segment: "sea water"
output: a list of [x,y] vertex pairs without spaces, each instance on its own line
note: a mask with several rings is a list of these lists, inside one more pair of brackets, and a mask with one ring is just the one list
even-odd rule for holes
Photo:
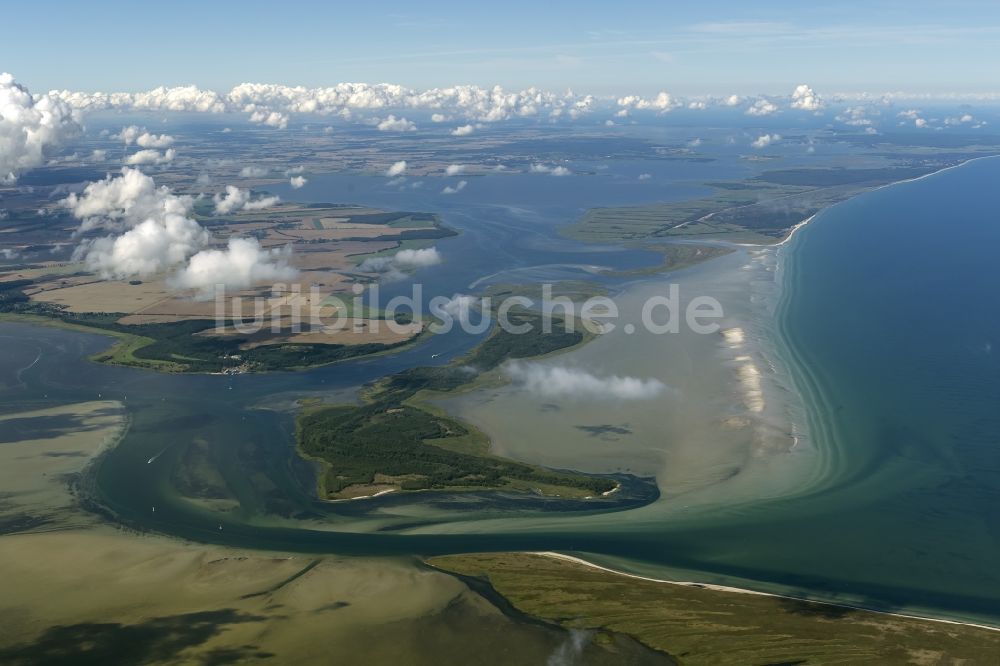
[[[663,486],[660,500],[610,514],[505,518],[468,511],[458,523],[419,511],[431,494],[410,497],[415,527],[374,533],[318,531],[312,523],[295,524],[298,516],[316,509],[289,471],[290,415],[255,408],[276,392],[285,396],[351,386],[426,361],[429,348],[298,374],[230,378],[157,375],[89,364],[78,358],[108,343],[65,331],[25,332],[25,327],[5,325],[0,333],[32,344],[6,346],[0,356],[11,361],[6,398],[23,402],[112,398],[128,404],[133,425],[120,446],[108,454],[97,473],[97,495],[130,523],[194,539],[276,549],[354,553],[435,553],[486,550],[567,550],[641,573],[668,574],[889,608],[920,610],[958,617],[998,618],[1000,593],[997,502],[1000,485],[1000,368],[994,350],[1000,339],[995,256],[1000,234],[997,160],[982,160],[922,180],[881,189],[825,210],[780,249],[746,248],[682,274],[661,277],[719,294],[730,306],[724,328],[741,328],[746,354],[761,374],[765,407],[753,427],[721,429],[720,415],[752,404],[736,363],[733,335],[670,339],[656,359],[598,340],[558,362],[592,363],[599,374],[659,375],[693,407],[690,412],[661,400],[660,429],[638,406],[605,412],[580,410],[564,424],[585,447],[541,437],[529,446],[498,432],[497,442],[510,455],[595,471],[613,471],[624,462],[633,473],[651,475]],[[241,510],[217,515],[170,498],[168,464],[186,438],[208,435],[239,487]],[[390,519],[397,498],[364,503]],[[654,279],[622,291],[623,302],[642,297]],[[290,497],[284,517],[274,517],[274,497]],[[687,353],[703,371],[685,372]],[[627,442],[624,430],[642,434],[639,442]],[[603,442],[594,432],[621,438]]]

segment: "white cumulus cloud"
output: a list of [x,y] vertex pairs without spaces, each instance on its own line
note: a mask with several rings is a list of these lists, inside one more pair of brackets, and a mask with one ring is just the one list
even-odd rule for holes
[[141,165],[157,165],[172,162],[176,155],[176,151],[171,148],[163,152],[153,149],[142,149],[131,155],[126,158],[126,164],[134,166]]
[[171,146],[174,142],[174,137],[166,134],[157,135],[147,132],[138,137],[136,140],[137,145],[144,148],[165,148]]
[[255,238],[233,238],[228,241],[226,250],[212,249],[203,250],[191,257],[187,265],[168,281],[175,288],[197,290],[199,297],[206,297],[212,294],[217,284],[229,289],[245,289],[259,282],[269,282],[294,279],[298,272],[288,264],[291,254],[290,246],[265,250]]
[[158,273],[182,262],[210,242],[210,234],[189,216],[193,202],[191,197],[175,195],[168,187],[156,187],[154,180],[137,169],[122,168],[121,175],[88,184],[81,194],[72,193],[60,203],[81,221],[80,233],[103,229],[114,233],[105,237],[85,239],[76,249],[74,257],[85,262],[89,269],[106,278],[123,278]]
[[[169,111],[248,114],[251,122],[285,129],[293,115],[334,116],[373,124],[386,131],[411,131],[416,126],[405,117],[414,112],[426,113],[434,123],[455,122],[454,136],[464,136],[478,129],[481,124],[521,118],[577,119],[598,109],[608,110],[620,117],[627,117],[631,111],[647,110],[662,113],[681,107],[700,109],[710,105],[737,106],[747,101],[736,94],[720,98],[681,99],[663,91],[652,97],[632,94],[610,99],[571,92],[554,92],[532,87],[520,90],[509,90],[499,86],[458,85],[421,89],[386,83],[345,83],[322,87],[291,86],[278,84],[244,83],[220,92],[200,89],[194,86],[168,88],[161,87],[145,92],[84,93],[65,90],[49,92],[51,99],[73,110]],[[790,99],[792,108],[814,111],[823,107],[822,99],[807,85],[795,89]],[[776,102],[758,98],[747,111],[752,115],[767,115],[777,110]]]
[[109,176],[103,180],[89,183],[81,193],[72,193],[60,203],[82,222],[80,231],[88,231],[95,228],[118,230],[133,226],[147,219],[162,219],[170,215],[187,216],[193,204],[191,197],[176,195],[166,186],[157,187],[153,179],[139,170],[125,167],[118,176]]
[[538,163],[530,165],[529,172],[532,173],[540,173],[555,176],[566,176],[571,175],[572,172],[567,168],[563,166],[551,166]]
[[414,131],[417,129],[416,124],[402,117],[397,118],[393,115],[389,115],[388,117],[378,123],[376,127],[379,131],[394,132],[401,132]]
[[791,96],[791,108],[809,111],[816,111],[823,108],[823,103],[819,96],[808,85],[802,84],[796,87]]
[[443,261],[436,247],[417,249],[404,249],[391,256],[383,257],[374,257],[364,260],[358,267],[358,271],[382,274],[385,279],[390,280],[400,279],[405,276],[405,272],[439,264]]
[[778,141],[782,138],[780,134],[762,134],[750,144],[752,147],[758,149],[762,149],[767,147]]
[[119,236],[110,236],[84,241],[74,253],[74,258],[83,260],[89,269],[100,274],[103,278],[124,278],[158,273],[182,262],[189,256],[207,243],[209,239],[208,233],[192,219],[177,215],[169,215],[161,219],[146,219]]
[[415,269],[435,265],[441,263],[442,259],[436,247],[419,249],[405,249],[395,254],[392,258],[396,266],[406,269]]
[[778,111],[778,106],[765,99],[762,98],[755,101],[745,112],[747,115],[754,116],[768,116]]
[[280,202],[280,198],[276,196],[264,197],[252,201],[250,190],[227,185],[224,192],[214,195],[215,215],[225,215],[245,210],[259,210],[269,208]]
[[23,171],[40,166],[44,163],[46,152],[57,148],[83,131],[77,114],[73,106],[56,96],[49,95],[33,96],[27,88],[16,83],[12,75],[7,73],[0,73],[0,182],[14,182]]
[[149,132],[145,128],[134,125],[130,125],[122,128],[120,132],[112,136],[128,145],[135,144],[144,148],[166,148],[172,145],[175,141],[174,137],[166,134],[157,135]]
[[[867,117],[870,111],[867,107],[859,105],[845,107],[842,112],[835,116],[835,120],[851,126],[869,126],[873,124],[872,120]],[[873,112],[877,115],[878,111]]]
[[542,397],[593,400],[649,400],[660,396],[668,387],[656,378],[644,379],[619,375],[599,376],[582,369],[519,361],[506,363],[504,370],[508,377],[522,389]]
[[[244,288],[256,281],[286,279],[296,276],[289,264],[291,247],[263,251],[255,239],[230,239],[226,250],[204,249],[211,241],[211,234],[190,216],[194,201],[190,196],[175,195],[167,186],[157,187],[153,179],[138,170],[126,167],[116,176],[88,184],[80,194],[72,193],[60,203],[81,221],[80,233],[102,229],[113,232],[107,236],[84,239],[74,252],[74,258],[84,261],[88,268],[109,280],[158,274],[182,266],[168,282],[173,288],[198,289],[200,295],[218,283],[233,288]],[[277,201],[276,196],[252,201],[248,190],[227,186],[225,194],[215,196],[216,206],[226,211],[269,206]]]
[[964,114],[960,116],[949,117],[945,119],[945,125],[959,125],[964,124],[973,123],[975,119],[971,114]]
[[112,138],[122,141],[126,145],[131,145],[135,143],[139,135],[144,132],[144,129],[136,125],[131,125],[122,128],[122,129],[119,133],[112,135]]
[[289,181],[290,186],[294,189],[299,189],[303,187],[308,181],[308,179],[300,175],[292,176]]
[[394,163],[386,170],[385,175],[388,177],[393,178],[401,175],[406,172],[407,167],[407,163],[405,160],[401,160]]
[[281,129],[286,129],[290,118],[286,113],[261,109],[251,113],[249,120],[252,123],[265,125]]
[[681,104],[665,91],[661,91],[655,98],[649,99],[636,95],[625,96],[617,100],[618,106],[625,110],[631,109],[642,110],[655,110],[661,112],[666,112]]
[[464,189],[467,185],[467,180],[461,180],[454,186],[447,186],[442,189],[441,193],[446,195],[453,194],[457,193]]

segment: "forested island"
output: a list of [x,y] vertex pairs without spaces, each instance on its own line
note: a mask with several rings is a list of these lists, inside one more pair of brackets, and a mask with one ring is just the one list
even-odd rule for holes
[[586,335],[567,326],[566,321],[554,322],[552,332],[544,333],[541,314],[522,312],[510,315],[512,325],[531,324],[530,332],[515,335],[499,327],[469,355],[443,367],[416,367],[391,376],[370,387],[361,406],[329,406],[307,409],[299,416],[297,437],[301,453],[322,463],[324,469],[318,484],[321,498],[344,499],[387,492],[438,489],[507,489],[576,496],[590,496],[610,492],[618,486],[613,479],[555,471],[490,455],[487,437],[475,429],[440,413],[420,398],[434,393],[451,392],[468,386],[509,359],[536,357],[564,350],[582,343]]

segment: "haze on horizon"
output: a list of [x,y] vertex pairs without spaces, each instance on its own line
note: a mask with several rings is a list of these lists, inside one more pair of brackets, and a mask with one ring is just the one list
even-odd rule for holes
[[394,1],[372,5],[297,4],[294,11],[260,3],[194,3],[189,0],[145,6],[115,1],[93,5],[60,1],[50,4],[41,46],[37,18],[28,12],[7,12],[0,48],[0,69],[11,72],[34,90],[135,91],[161,86],[192,85],[221,91],[247,81],[316,87],[347,81],[397,84],[420,89],[467,84],[584,92],[597,95],[652,94],[664,89],[681,95],[784,93],[802,81],[829,93],[902,91],[918,94],[988,93],[996,90],[992,69],[1000,53],[1000,5],[976,0],[950,3],[849,0],[828,8],[781,1],[763,7],[728,1],[703,2],[695,6],[625,2],[613,7],[597,2],[543,4],[517,1],[501,5],[443,2],[427,8]]

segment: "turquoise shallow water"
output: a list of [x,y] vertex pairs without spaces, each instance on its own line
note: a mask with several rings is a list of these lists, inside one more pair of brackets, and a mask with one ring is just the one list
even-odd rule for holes
[[986,608],[1000,609],[1000,462],[1000,272],[996,257],[1000,242],[1000,160],[987,158],[924,179],[876,191],[828,209],[793,239],[784,261],[786,297],[780,315],[784,333],[817,388],[805,394],[812,402],[813,438],[829,452],[829,488],[807,502],[816,519],[786,524],[789,532],[808,542],[815,539],[845,574],[879,585],[900,585],[947,594],[982,594]]
[[[781,300],[775,313],[785,359],[807,408],[809,444],[823,453],[816,487],[795,497],[744,507],[739,523],[721,524],[706,518],[703,530],[673,535],[726,575],[786,584],[792,589],[854,603],[997,621],[1000,616],[1000,320],[1000,190],[1000,159],[982,159],[926,178],[868,193],[824,211],[779,250]],[[627,567],[621,558],[597,556],[604,562]],[[642,564],[637,569],[655,575],[655,568]]]
[[[824,211],[779,250],[781,299],[775,314],[785,357],[807,409],[810,445],[823,453],[816,486],[798,495],[743,508],[740,520],[725,524],[706,517],[702,528],[672,532],[667,541],[696,552],[703,566],[725,576],[750,579],[757,588],[791,590],[853,603],[997,622],[1000,617],[1000,361],[1000,264],[996,261],[1000,240],[1000,158],[975,161],[930,177],[868,193]],[[621,558],[599,556],[603,561],[627,567]],[[638,570],[655,574],[655,568],[640,563]]]
[[[581,512],[558,529],[515,532],[485,520],[479,533],[407,534],[405,526],[373,532],[317,531],[320,518],[345,529],[367,514],[412,503],[413,525],[432,525],[451,512],[472,520],[518,509],[508,498],[485,495],[397,497],[355,504],[335,515],[309,497],[308,472],[290,456],[291,420],[286,412],[251,409],[281,392],[284,401],[306,392],[348,387],[427,360],[432,348],[299,374],[231,378],[158,375],[92,365],[78,359],[107,343],[96,337],[0,325],[3,405],[104,398],[126,399],[133,421],[128,436],[102,463],[97,478],[101,498],[131,524],[198,540],[277,549],[365,554],[398,553],[428,554],[488,550],[564,550],[653,575],[669,574],[897,609],[1000,622],[998,500],[1000,490],[1000,366],[993,350],[1000,341],[1000,312],[995,299],[1000,280],[994,257],[1000,241],[997,211],[1000,160],[983,160],[916,182],[879,190],[824,211],[779,252],[782,295],[777,317],[800,392],[810,409],[810,444],[825,452],[818,484],[791,497],[749,503],[736,511],[660,523],[630,524],[628,508],[651,499],[638,489],[630,501],[602,507],[614,516]],[[217,515],[174,498],[170,486],[171,465],[195,437],[209,437],[220,465],[238,492],[240,511]],[[541,512],[560,512],[568,508],[541,503],[522,507],[526,527]],[[458,354],[475,341],[431,340],[434,349]],[[315,522],[274,521],[274,514]]]

